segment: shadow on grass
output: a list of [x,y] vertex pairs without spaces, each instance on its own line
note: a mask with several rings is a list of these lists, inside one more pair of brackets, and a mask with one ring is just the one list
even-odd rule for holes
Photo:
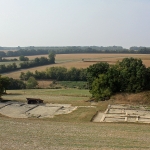
[[11,102],[11,100],[6,100],[0,99],[1,104],[2,103]]
[[8,96],[12,95],[13,96],[22,95],[22,93],[3,93],[3,95],[8,95]]
[[20,102],[16,100],[5,99],[1,98],[0,101],[0,103],[4,103],[11,102],[11,103],[16,102]]

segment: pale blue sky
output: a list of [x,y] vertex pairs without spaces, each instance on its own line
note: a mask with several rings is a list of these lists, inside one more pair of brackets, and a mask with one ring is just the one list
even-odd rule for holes
[[122,46],[128,48],[131,46],[150,46],[150,0],[0,0],[0,46],[94,46],[114,46],[112,45]]

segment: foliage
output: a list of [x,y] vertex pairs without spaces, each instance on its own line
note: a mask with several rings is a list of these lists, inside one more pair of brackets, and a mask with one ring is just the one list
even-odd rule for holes
[[103,74],[100,74],[99,77],[94,80],[92,84],[92,90],[91,88],[90,92],[94,98],[98,99],[96,100],[101,100],[106,97],[109,97],[112,93],[111,89],[112,88],[108,87],[108,79],[107,75]]
[[49,62],[53,64],[55,63],[55,56],[56,56],[55,52],[51,51],[53,52],[50,52],[48,56],[49,58]]
[[3,76],[2,78],[1,76],[1,83],[3,87],[3,93],[6,93],[6,89],[7,90],[10,83],[10,81],[8,77]]
[[22,63],[20,63],[20,68],[28,68],[38,66],[46,65],[55,63],[55,54],[49,54],[49,59],[45,57],[43,57],[37,58],[39,57],[36,58],[32,61],[25,61]]
[[51,68],[47,68],[46,73],[48,79],[59,80],[57,81],[61,80],[59,81],[64,80],[66,79],[67,69],[63,67],[49,67]]
[[27,81],[26,85],[27,89],[31,89],[35,88],[38,84],[38,83],[34,77],[30,77]]
[[18,70],[16,63],[11,63],[13,64],[8,64],[7,66],[4,64],[0,65],[0,73],[8,72],[16,70]]
[[[21,66],[17,68],[17,67],[16,63],[8,64],[7,66],[4,64],[0,65],[0,73],[3,73],[13,71],[20,69],[30,68],[33,67],[45,65],[51,64],[55,63],[55,55],[54,53],[50,53],[49,55],[49,59],[45,57],[35,58],[34,60],[30,61],[29,62],[29,58],[22,55],[19,57],[19,60],[22,61],[24,61],[18,65]],[[6,59],[3,61],[7,61]],[[2,59],[1,55],[0,58]],[[14,58],[13,62],[15,60]]]
[[19,60],[22,61],[28,61],[29,59],[29,58],[22,55],[20,57],[19,55]]
[[103,74],[107,72],[109,67],[109,64],[107,63],[99,62],[101,63],[97,63],[92,65],[87,68],[87,78],[89,86],[89,90],[90,89],[92,88],[92,84],[94,80],[94,79],[99,77],[99,74]]
[[127,92],[138,92],[143,91],[146,87],[146,83],[147,85],[146,80],[147,82],[146,75],[147,70],[145,66],[145,65],[142,64],[142,60],[140,59],[128,58],[126,58],[122,60],[123,61],[119,63],[119,67],[121,76],[120,76],[122,81],[122,85],[121,90]]
[[0,99],[1,97],[3,92],[3,88],[1,76],[0,74]]
[[10,81],[8,77],[1,77],[1,74],[0,77],[0,97],[1,99],[1,95],[4,93],[6,93],[6,89],[7,89],[10,83]]
[[25,89],[25,87],[26,87],[24,82],[20,80],[7,77],[3,76],[5,77],[1,77],[0,75],[0,98],[2,94],[7,92],[5,91],[7,90],[14,89],[12,90],[17,89]]
[[60,81],[56,83],[66,88],[73,88],[84,89],[88,89],[87,82],[83,81]]
[[49,67],[51,68],[47,68],[46,71],[41,71],[41,72],[36,70],[35,73],[33,73],[29,71],[25,73],[23,72],[21,72],[20,77],[21,80],[27,80],[32,76],[36,79],[48,79],[60,81],[84,81],[88,80],[85,78],[87,77],[86,73],[86,69],[78,69],[73,67],[73,68],[68,69],[64,67]]
[[[106,46],[108,47],[100,46],[72,46],[54,47],[37,47],[31,46],[29,47],[23,47],[25,48],[17,47],[0,47],[1,50],[4,50],[2,51],[0,51],[0,56],[3,57],[8,57],[21,56],[21,55],[25,56],[38,55],[47,54],[55,52],[55,54],[66,54],[83,53],[124,53],[145,54],[150,54],[150,48],[148,47],[139,47],[133,46],[135,47],[130,47],[130,49],[126,49],[120,46]],[[5,51],[5,50],[11,50],[6,52]],[[16,51],[11,51],[14,50]]]
[[89,79],[88,77],[88,82],[90,85],[90,91],[95,98],[98,99],[99,99],[111,96],[113,94],[119,92],[130,92],[135,93],[150,89],[150,68],[146,68],[144,64],[143,66],[141,59],[130,58],[126,58],[121,61],[122,62],[118,62],[113,66],[109,66],[106,70],[106,66],[104,71],[104,69],[103,68],[101,72],[102,65],[103,64],[99,64],[101,67],[97,69],[97,66],[95,65],[90,66],[87,70],[90,77]]
[[25,89],[26,88],[26,84],[22,81],[17,79],[9,78],[10,82],[10,83],[7,88],[9,89],[7,90],[21,89]]

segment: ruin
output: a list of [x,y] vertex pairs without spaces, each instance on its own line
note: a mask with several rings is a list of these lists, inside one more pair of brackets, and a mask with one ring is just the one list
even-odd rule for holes
[[56,115],[66,114],[70,113],[78,108],[74,106],[71,106],[71,104],[51,104],[53,103],[47,104],[30,104],[19,102],[13,101],[9,101],[7,102],[0,102],[0,114],[2,114],[2,115],[14,118],[28,118],[32,117],[39,118],[52,118]]
[[95,116],[93,120],[93,122],[129,122],[146,123],[150,123],[150,111],[147,107],[141,106],[122,105],[108,105],[108,107],[104,113],[100,112],[98,112]]

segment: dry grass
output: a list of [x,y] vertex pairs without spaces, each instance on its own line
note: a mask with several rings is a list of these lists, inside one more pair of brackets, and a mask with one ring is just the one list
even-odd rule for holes
[[6,100],[14,100],[26,102],[26,98],[28,97],[33,98],[39,98],[44,100],[44,102],[49,103],[56,103],[65,104],[63,103],[71,104],[75,106],[90,105],[90,103],[85,102],[87,99],[88,101],[91,96],[91,95],[88,90],[74,89],[27,89],[23,90],[7,90],[7,94],[5,95],[3,95],[3,99]]
[[1,131],[0,138],[0,149],[5,150],[29,150],[33,149],[38,150],[132,150],[143,150],[150,149],[150,134],[149,125],[130,124],[108,123],[90,123],[66,122],[60,121],[62,122],[57,122],[48,120],[24,119],[12,119],[8,118],[0,117],[0,127]]
[[[13,119],[0,115],[0,149],[5,150],[28,150],[32,149],[39,150],[132,150],[143,150],[150,149],[150,134],[149,125],[144,124],[128,123],[94,123],[90,122],[91,118],[98,110],[103,111],[106,109],[108,104],[118,103],[129,102],[135,103],[135,99],[141,99],[145,97],[149,97],[149,92],[146,93],[132,94],[118,94],[111,98],[111,100],[97,103],[94,106],[96,107],[82,107],[69,114],[63,115],[59,115],[53,118],[48,119],[38,119],[34,118],[26,119]],[[29,96],[42,98],[48,102],[59,103],[69,103],[73,105],[82,106],[91,106],[91,102],[84,102],[89,99],[90,95],[87,90],[67,89],[61,89],[55,90],[45,89],[41,90],[39,89],[37,90],[13,90],[7,91],[8,94],[2,98],[9,99],[20,100],[25,101],[25,98]]]
[[39,80],[38,82],[38,86],[41,88],[48,88],[49,86],[52,82],[51,80]]
[[117,94],[111,97],[112,101],[113,99],[115,103],[124,103],[124,104],[126,103],[134,105],[150,105],[150,91],[143,91],[145,92],[138,93],[132,94],[134,93],[123,93]]
[[[86,68],[95,63],[100,62],[107,62],[111,64],[113,64],[117,62],[118,60],[120,61],[124,58],[128,57],[141,58],[146,66],[146,67],[150,67],[150,55],[144,54],[57,54],[56,57],[56,64],[50,65],[48,65],[37,67],[32,68],[28,69],[23,69],[19,71],[9,73],[5,73],[6,76],[18,79],[21,72],[26,72],[28,71],[35,72],[36,70],[41,71],[45,71],[46,68],[54,66],[60,66],[68,68],[74,67],[79,68]],[[34,56],[29,56],[30,60],[35,58],[36,57],[40,57],[42,56],[47,57],[47,55],[36,55]],[[84,60],[84,61],[81,60],[85,59]]]

